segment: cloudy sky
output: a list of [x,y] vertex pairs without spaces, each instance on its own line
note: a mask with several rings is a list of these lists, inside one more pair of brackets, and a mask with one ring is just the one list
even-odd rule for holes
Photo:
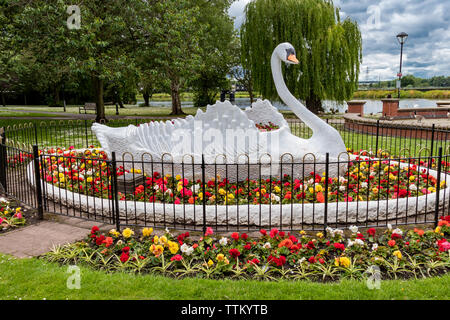
[[[403,31],[409,34],[404,50],[402,71],[403,75],[410,74],[421,77],[429,77],[437,75],[450,76],[450,0],[334,0],[335,5],[341,8],[341,18],[349,17],[358,22],[362,33],[363,43],[363,63],[361,67],[360,80],[389,80],[395,77],[398,71],[400,46],[394,36]],[[244,18],[244,6],[251,0],[239,0],[232,5],[229,12],[231,16],[235,17],[235,25],[238,29]]]

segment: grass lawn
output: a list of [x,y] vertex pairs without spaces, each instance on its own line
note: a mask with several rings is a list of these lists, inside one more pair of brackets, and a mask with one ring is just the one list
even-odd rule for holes
[[294,282],[288,281],[273,282],[247,281],[193,279],[191,278],[179,280],[153,275],[137,275],[121,273],[110,274],[81,267],[81,290],[68,290],[66,284],[69,274],[66,267],[36,259],[18,259],[0,254],[0,299],[137,299],[254,299],[293,299],[297,300],[318,299],[450,299],[450,274],[442,277],[417,280],[408,280],[382,281],[380,290],[370,290],[363,281],[352,281],[348,280],[337,283],[315,283],[303,281]]

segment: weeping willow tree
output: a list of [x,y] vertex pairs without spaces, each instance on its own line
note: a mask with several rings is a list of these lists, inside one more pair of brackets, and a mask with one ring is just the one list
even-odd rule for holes
[[252,0],[246,7],[245,12],[246,18],[241,28],[242,60],[247,62],[243,67],[252,71],[255,89],[268,99],[277,99],[278,97],[272,77],[270,65],[271,54],[276,46],[283,42],[290,42],[296,49],[297,57],[300,62],[299,66],[284,67],[284,72],[287,85],[295,96],[305,101],[308,108],[315,113],[322,110],[321,101],[327,99],[342,102],[350,98],[357,87],[358,76],[362,55],[362,44],[360,31],[356,22],[346,19],[342,22],[339,17],[339,9],[334,7],[333,2],[329,0]]

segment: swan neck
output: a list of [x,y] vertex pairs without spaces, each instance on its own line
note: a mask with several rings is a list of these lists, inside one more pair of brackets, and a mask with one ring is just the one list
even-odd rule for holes
[[327,124],[321,119],[313,113],[307,109],[304,105],[291,94],[285,83],[282,73],[282,62],[277,55],[275,51],[272,56],[271,62],[272,72],[275,84],[278,94],[283,102],[293,111],[295,115],[299,118],[309,127],[313,130],[313,133],[318,131],[318,130],[326,128]]

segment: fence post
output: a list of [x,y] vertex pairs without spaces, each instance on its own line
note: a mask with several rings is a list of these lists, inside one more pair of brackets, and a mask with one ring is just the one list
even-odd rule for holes
[[114,221],[116,226],[116,230],[120,232],[120,219],[119,200],[117,184],[117,170],[116,153],[112,151],[112,183],[111,187],[112,187],[111,193],[112,193]]
[[39,220],[43,220],[43,202],[42,185],[41,176],[40,172],[41,172],[39,157],[40,158],[39,154],[39,150],[37,145],[33,145],[33,157],[34,165],[35,179],[35,183],[36,189],[35,187],[37,203],[38,214],[38,218]]
[[324,206],[325,204],[324,213],[324,233],[326,237],[326,232],[328,225],[327,226],[328,210],[328,184],[329,178],[328,180],[329,174],[329,153],[326,153],[325,166],[326,164],[325,171],[325,199]]
[[202,162],[201,166],[202,176],[202,191],[203,195],[202,200],[203,220],[203,235],[204,233],[205,235],[207,226],[206,221],[206,188],[205,183],[206,185],[205,170],[205,165],[204,154],[202,154]]
[[6,136],[4,128],[5,127],[3,127],[1,128],[0,129],[0,184],[2,184],[4,190],[7,194],[7,157]]
[[436,200],[435,207],[435,227],[439,226],[438,225],[439,216],[440,188],[441,179],[441,175],[442,151],[442,147],[440,147],[439,150],[438,162],[437,171],[437,180],[436,193],[436,197],[435,202]]
[[380,121],[378,118],[377,122],[376,131],[376,142],[375,157],[378,157],[378,153],[379,139],[379,127]]
[[430,160],[428,166],[428,168],[431,168],[431,164],[433,155],[434,143],[435,128],[435,124],[433,122],[432,127],[432,135],[431,139],[430,156]]

